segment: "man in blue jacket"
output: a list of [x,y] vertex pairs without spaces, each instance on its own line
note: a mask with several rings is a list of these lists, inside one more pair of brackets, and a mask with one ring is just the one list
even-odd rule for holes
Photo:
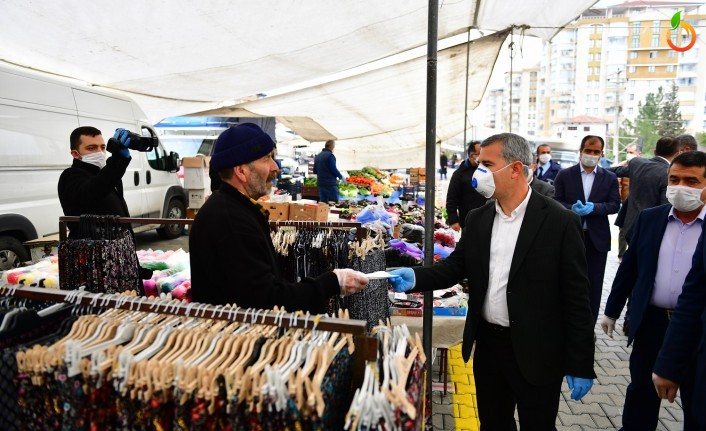
[[333,151],[335,147],[335,140],[326,141],[324,149],[315,157],[314,166],[314,172],[317,176],[317,183],[319,191],[319,202],[339,202],[339,197],[337,178],[345,182],[343,175],[339,171],[336,166],[336,160]]
[[[639,430],[656,429],[660,404],[660,398],[653,388],[652,371],[678,299],[685,279],[692,265],[692,259],[702,227],[706,209],[699,195],[706,186],[706,153],[695,151],[681,154],[674,159],[669,168],[666,194],[669,204],[643,210],[634,225],[633,234],[629,247],[618,270],[600,323],[606,333],[611,337],[615,326],[615,320],[619,317],[628,297],[632,297],[628,343],[634,343],[630,359],[631,382],[627,389],[623,417],[623,430]],[[688,384],[681,390],[686,419],[689,415],[689,406],[691,391]]]
[[536,179],[553,184],[554,181],[557,175],[562,168],[560,164],[552,159],[550,146],[546,144],[542,144],[537,147],[537,166],[535,172]]

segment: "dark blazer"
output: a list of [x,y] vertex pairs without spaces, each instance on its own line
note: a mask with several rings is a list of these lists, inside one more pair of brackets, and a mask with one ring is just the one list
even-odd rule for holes
[[616,319],[620,316],[628,297],[632,294],[632,301],[630,309],[630,320],[628,340],[628,345],[633,341],[652,297],[660,248],[668,220],[668,215],[672,207],[670,204],[644,210],[640,214],[634,226],[632,239],[615,276],[610,294],[607,300],[604,315]]
[[271,309],[275,305],[283,306],[289,311],[308,310],[314,313],[327,312],[329,299],[340,292],[337,276],[332,272],[327,272],[316,278],[305,278],[299,283],[288,283],[283,279],[272,242],[267,218],[251,200],[224,181],[197,213],[189,237],[190,260],[192,280],[192,296],[194,301],[217,305],[234,304],[239,306]]
[[692,406],[693,412],[701,418],[702,426],[706,425],[706,414],[703,409],[706,404],[706,342],[703,337],[706,332],[706,243],[703,231],[692,259],[692,268],[687,276],[668,327],[663,344],[654,367],[654,372],[660,376],[681,384],[683,371],[688,369],[696,351],[696,379],[694,383],[694,390]]
[[465,227],[465,220],[466,216],[470,210],[483,206],[488,200],[472,187],[472,178],[477,167],[472,167],[467,159],[461,165],[452,175],[449,184],[446,198],[447,222],[450,225],[458,222],[461,227]]
[[594,211],[582,219],[586,221],[587,233],[598,251],[607,253],[611,248],[611,241],[610,226],[607,215],[618,213],[620,206],[620,198],[616,174],[596,166],[595,177],[590,196],[585,198],[579,163],[560,172],[554,181],[555,193],[554,198],[568,209],[578,200],[584,203],[589,202],[594,203]]
[[[132,158],[125,158],[119,155],[113,155],[107,159],[106,165],[102,170],[94,165],[75,159],[72,166],[63,171],[58,182],[58,196],[65,216],[78,216],[86,214],[103,215],[114,215],[124,217],[130,217],[128,208],[123,196],[123,189],[122,178]],[[69,223],[70,238],[77,238],[78,230],[78,224]]]
[[[566,374],[586,378],[594,378],[593,363],[594,352],[593,331],[593,318],[589,307],[587,267],[579,217],[550,199],[532,191],[517,240],[507,286],[507,296],[511,338],[520,369],[525,379],[535,385],[547,384]],[[415,290],[420,291],[447,288],[467,277],[469,286],[469,309],[465,325],[462,350],[463,358],[467,363],[476,337],[485,296],[488,288],[490,251],[492,228],[496,213],[494,201],[468,213],[462,237],[454,252],[443,262],[430,267],[414,269],[416,280]]]
[[557,175],[562,169],[561,165],[557,162],[553,160],[550,160],[550,165],[547,171],[543,172],[541,176],[537,175],[539,168],[539,163],[537,166],[537,170],[535,173],[535,178],[546,182],[553,183]]
[[540,181],[535,178],[530,184],[530,187],[535,191],[544,196],[551,198],[555,197],[555,187],[548,182],[544,181]]
[[654,157],[650,159],[642,158],[634,158],[624,166],[613,167],[609,169],[619,177],[630,177],[630,190],[623,227],[626,231],[626,239],[630,242],[633,225],[640,211],[668,203],[666,198],[667,178],[669,162],[660,157]]

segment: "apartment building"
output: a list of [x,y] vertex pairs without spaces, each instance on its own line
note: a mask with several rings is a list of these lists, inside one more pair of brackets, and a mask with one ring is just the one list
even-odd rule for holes
[[[513,130],[529,135],[557,137],[557,127],[576,115],[600,118],[608,122],[608,135],[613,136],[616,122],[621,125],[625,119],[634,120],[638,113],[638,103],[644,100],[649,91],[655,93],[660,85],[667,92],[675,82],[679,88],[678,96],[682,116],[688,133],[706,131],[706,8],[705,3],[657,1],[630,1],[604,8],[587,10],[577,21],[557,34],[552,42],[544,45],[542,57],[537,67],[534,81],[522,71],[513,72],[512,80],[507,73],[503,100],[509,101],[509,86],[513,85],[513,101],[512,114],[508,111],[503,115],[505,131],[512,122]],[[695,27],[699,40],[690,50],[680,53],[669,48],[668,40],[679,46],[686,46],[690,37],[686,32],[671,30],[671,17],[679,10],[683,11],[681,19]],[[531,100],[536,100],[534,110],[530,110]],[[532,89],[535,95],[528,95]]]

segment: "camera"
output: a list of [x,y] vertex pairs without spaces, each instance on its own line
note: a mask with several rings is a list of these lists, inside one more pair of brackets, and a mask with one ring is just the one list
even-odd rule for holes
[[[159,142],[157,137],[151,137],[153,136],[145,137],[133,132],[128,131],[130,139],[129,149],[147,153],[157,147]],[[113,153],[120,151],[122,148],[121,144],[115,138],[110,138],[107,144],[107,151]]]

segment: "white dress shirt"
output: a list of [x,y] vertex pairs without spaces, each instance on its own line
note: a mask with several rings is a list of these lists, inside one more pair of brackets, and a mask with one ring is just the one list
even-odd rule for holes
[[[583,203],[586,204],[589,200],[593,185],[596,175],[596,173],[599,168],[599,166],[594,167],[593,171],[589,173],[584,169],[583,165],[579,164],[582,181],[584,195],[584,199]],[[583,218],[582,226],[584,230],[587,229],[587,222]]]
[[510,326],[509,314],[507,304],[507,287],[511,265],[517,240],[532,191],[529,187],[525,198],[511,214],[510,216],[506,216],[497,202],[495,204],[496,213],[492,228],[490,249],[488,289],[484,301],[482,312],[482,317],[488,322],[506,327]]

